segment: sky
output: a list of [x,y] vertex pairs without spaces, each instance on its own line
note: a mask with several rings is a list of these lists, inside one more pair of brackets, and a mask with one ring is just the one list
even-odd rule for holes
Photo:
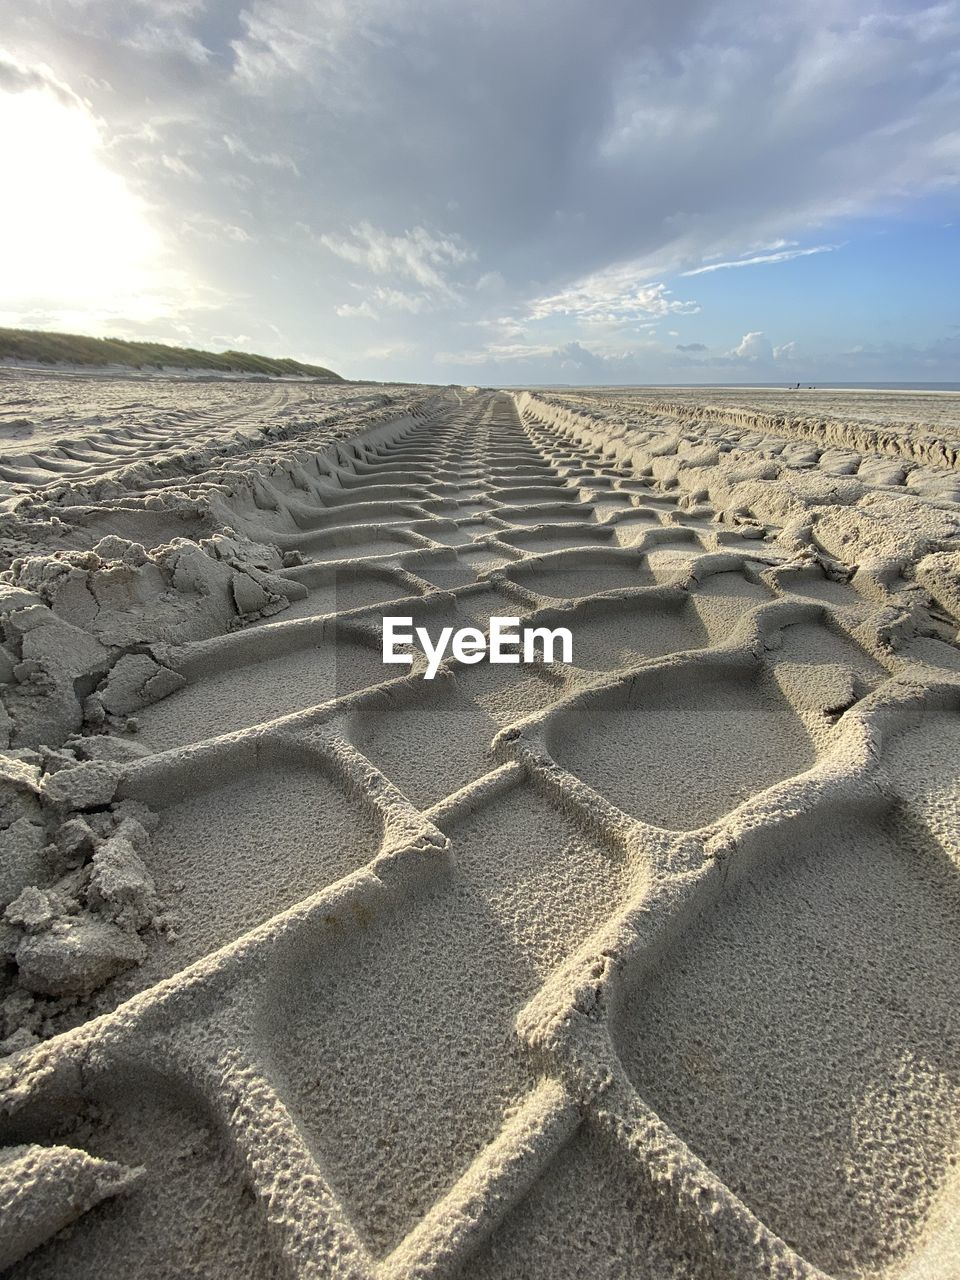
[[4,163],[0,212],[0,324],[242,349],[321,362],[349,377],[483,385],[960,380],[960,4],[700,0],[282,0],[0,0],[0,139]]

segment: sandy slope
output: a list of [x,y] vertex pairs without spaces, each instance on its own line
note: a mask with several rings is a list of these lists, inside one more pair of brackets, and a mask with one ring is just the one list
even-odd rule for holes
[[[320,400],[263,400],[264,388],[176,391],[127,410],[120,389],[87,392],[79,405],[39,387],[25,417],[68,423],[86,469],[41,484],[34,471],[71,454],[51,441],[11,480],[4,526],[2,807],[6,1065],[0,1068],[0,1256],[24,1276],[689,1277],[955,1277],[960,1271],[960,1000],[960,680],[957,474],[946,435],[855,415],[797,423],[745,402],[719,413],[645,397],[319,388]],[[574,666],[445,666],[433,683],[379,660],[382,615],[406,614],[432,629],[513,614],[573,630]],[[86,435],[100,394],[110,440]]]

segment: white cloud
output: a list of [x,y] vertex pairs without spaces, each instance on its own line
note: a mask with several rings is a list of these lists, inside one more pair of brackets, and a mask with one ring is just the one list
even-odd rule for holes
[[342,318],[364,318],[372,320],[378,319],[378,316],[368,301],[364,301],[359,304],[340,304],[335,309],[336,315]]
[[475,255],[455,236],[436,235],[419,226],[395,236],[364,221],[350,228],[349,236],[336,236],[325,233],[319,237],[320,243],[338,257],[352,264],[364,267],[373,276],[396,276],[412,280],[437,297],[455,301],[458,295],[447,279],[448,269],[469,262]]
[[[145,55],[172,54],[201,67],[211,60],[211,52],[203,43],[177,22],[168,21],[162,25],[151,23],[136,27],[123,39],[122,43],[131,50]],[[168,11],[167,18],[174,16]]]
[[506,287],[507,281],[501,272],[496,270],[487,272],[481,275],[477,281],[475,287],[480,292],[489,292],[494,293],[502,291]]
[[701,309],[696,302],[675,299],[663,283],[647,283],[642,280],[642,269],[631,263],[592,274],[555,294],[538,298],[529,304],[529,317],[540,320],[553,316],[568,316],[583,321],[612,322],[672,314],[695,314]]
[[161,164],[170,172],[177,176],[194,180],[200,177],[199,173],[187,162],[182,157],[165,154],[160,155]]
[[434,358],[435,363],[442,365],[464,365],[471,366],[504,362],[509,363],[547,357],[553,354],[554,347],[549,344],[529,344],[492,342],[479,349],[469,349],[456,352],[438,351]]
[[685,277],[701,275],[719,270],[763,264],[773,264],[836,250],[840,245],[824,244],[807,248],[788,249],[777,252],[758,254],[748,257],[727,261],[715,262],[682,272],[681,275]]
[[240,138],[225,133],[222,140],[228,152],[232,156],[241,158],[255,165],[268,167],[281,170],[287,170],[300,177],[300,171],[293,157],[281,151],[256,151]]
[[744,335],[739,344],[730,354],[744,360],[755,361],[770,361],[773,357],[773,349],[769,340],[763,332],[755,331]]
[[[340,82],[353,70],[357,70],[368,31],[368,10],[374,5],[351,5],[345,0],[330,0],[320,8],[311,0],[253,0],[239,12],[241,32],[231,43],[234,57],[233,80],[243,92],[261,97],[268,97],[282,91],[315,85],[320,77],[324,77],[327,91],[340,97]],[[365,91],[362,82],[356,85],[358,97]]]
[[425,293],[411,293],[384,286],[378,286],[373,291],[372,297],[377,303],[386,308],[406,312],[412,314],[420,314],[432,306],[431,298]]
[[364,358],[391,360],[409,356],[417,350],[416,344],[411,342],[398,342],[365,348],[363,354]]
[[243,227],[211,216],[198,213],[186,219],[182,225],[184,232],[198,239],[206,241],[227,241],[237,244],[253,243],[255,237]]
[[0,93],[17,94],[32,90],[48,91],[64,105],[86,111],[90,107],[79,95],[44,62],[22,61],[0,49]]
[[[762,331],[753,331],[745,334],[737,346],[724,358],[760,363],[772,363],[776,361],[791,361],[797,353],[797,344],[794,340],[775,346]],[[685,348],[680,346],[679,350],[707,350],[698,344],[691,344]]]
[[[704,343],[683,344],[670,351],[654,342],[635,343],[619,348],[577,341],[551,344],[491,344],[483,349],[440,353],[435,362],[454,372],[461,368],[461,380],[470,380],[482,368],[484,381],[532,385],[555,382],[613,385],[653,382],[667,374],[669,380],[696,381],[707,385],[764,369],[788,380],[796,377],[790,362],[796,359],[797,347],[793,341],[772,349],[764,334],[757,331],[744,335],[737,347],[725,353],[711,354]],[[816,357],[821,371],[814,380],[848,381],[854,378],[916,380],[949,378],[960,362],[960,334],[923,347],[887,343]],[[808,357],[804,356],[803,377],[809,379]]]

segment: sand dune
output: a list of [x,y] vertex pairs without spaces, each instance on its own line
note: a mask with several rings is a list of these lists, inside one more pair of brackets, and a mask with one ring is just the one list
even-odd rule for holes
[[[951,1279],[960,1273],[960,1000],[960,471],[949,403],[810,401],[799,414],[753,393],[495,393],[456,389],[57,382],[16,374],[3,384],[3,495],[0,930],[7,958],[0,1091],[0,1260],[14,1276],[595,1277]],[[428,627],[486,626],[496,614],[573,633],[573,665],[500,666],[444,660],[436,679],[380,660],[385,613]]]

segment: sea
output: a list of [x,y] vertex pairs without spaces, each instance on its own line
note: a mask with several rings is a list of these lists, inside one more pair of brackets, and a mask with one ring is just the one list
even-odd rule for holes
[[[960,393],[960,382],[872,382],[863,380],[852,382],[812,382],[788,383],[780,382],[690,383],[602,384],[602,389],[610,391],[619,390],[682,389],[688,390],[718,388],[731,389],[802,390],[840,390],[855,391]],[[586,389],[588,384],[556,383],[542,385],[544,389]],[[591,384],[591,389],[601,389],[595,384]]]

